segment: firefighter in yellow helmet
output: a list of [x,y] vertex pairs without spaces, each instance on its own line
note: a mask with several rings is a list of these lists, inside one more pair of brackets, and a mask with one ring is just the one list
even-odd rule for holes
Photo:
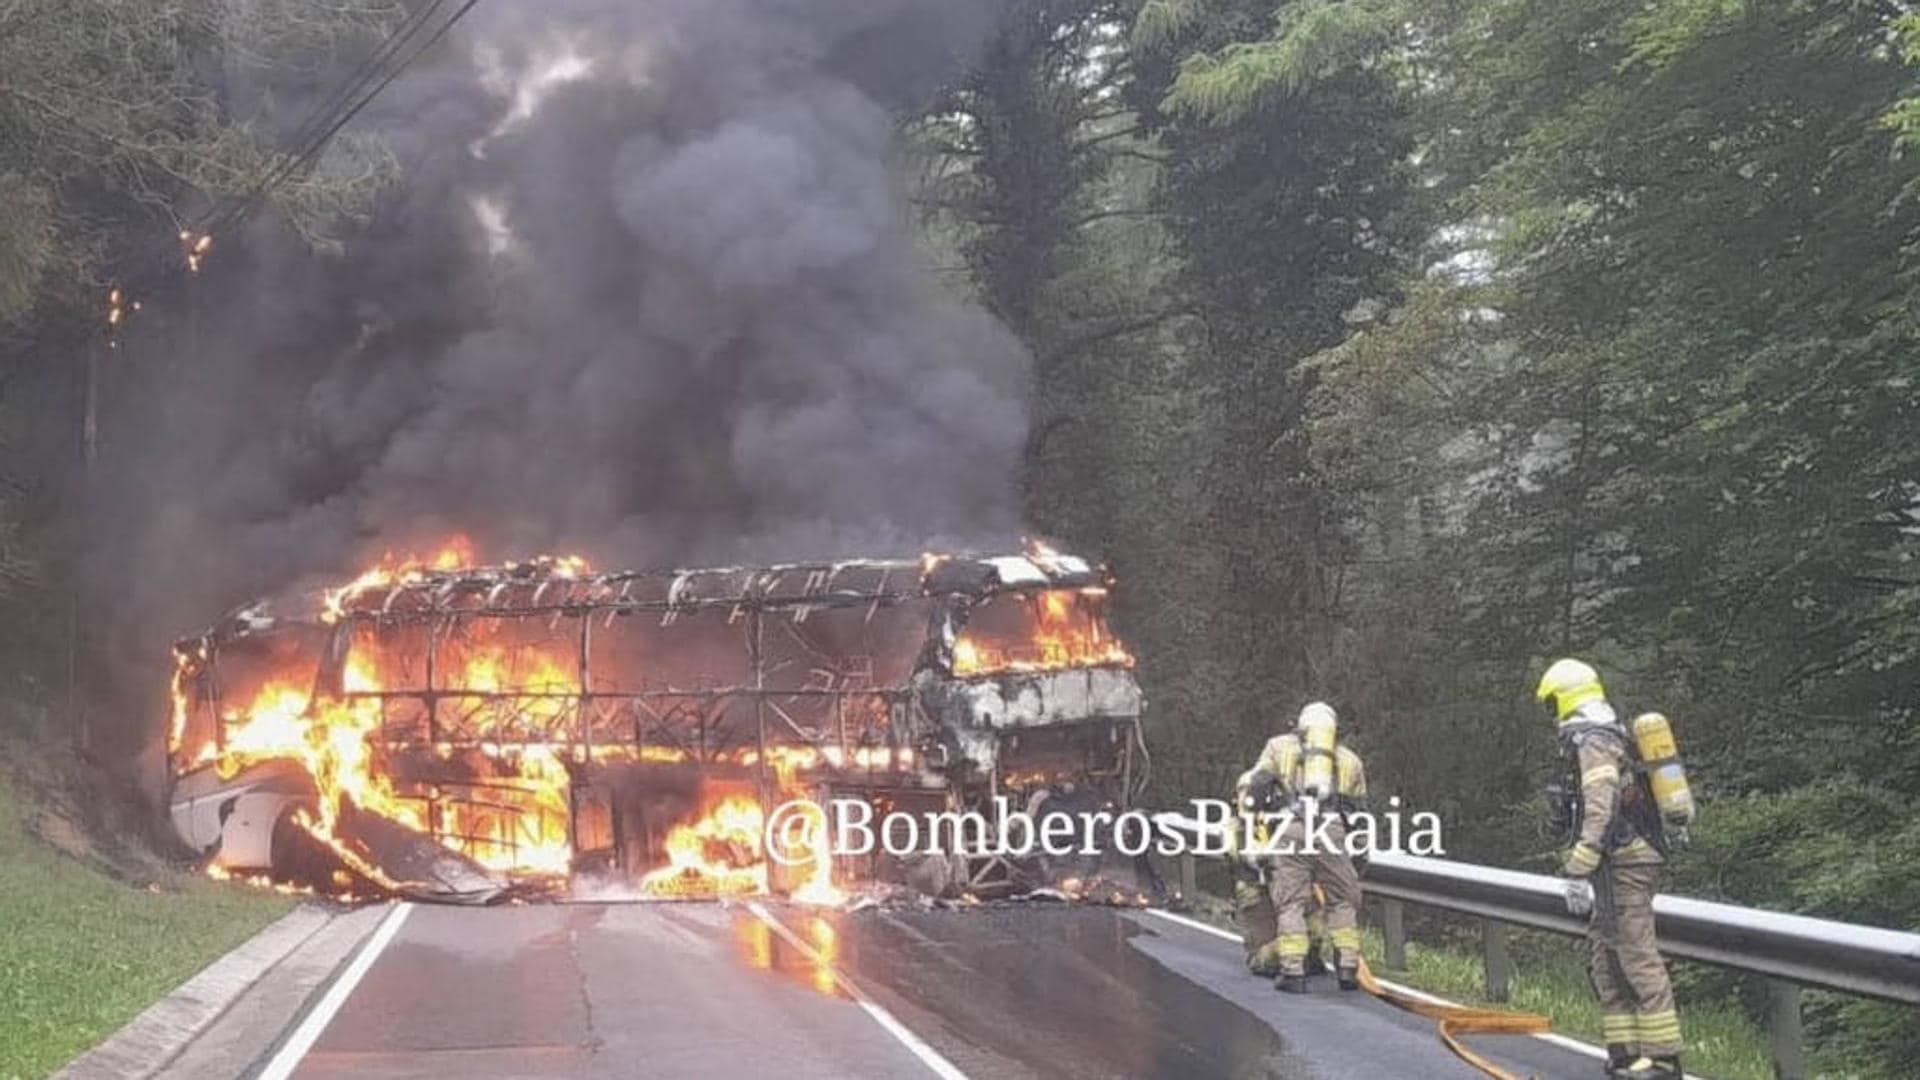
[[1571,657],[1553,662],[1537,685],[1536,698],[1553,704],[1567,778],[1549,792],[1558,817],[1573,833],[1561,870],[1569,879],[1568,909],[1589,919],[1590,979],[1601,1008],[1609,1076],[1617,1078],[1680,1078],[1681,1032],[1667,970],[1656,946],[1652,905],[1665,841],[1658,812],[1635,765],[1626,732],[1608,702],[1597,671]]
[[1346,816],[1364,810],[1366,790],[1362,759],[1348,747],[1335,741],[1336,713],[1324,703],[1314,702],[1302,710],[1294,730],[1269,739],[1256,766],[1250,784],[1278,788],[1281,805],[1292,813],[1273,839],[1274,852],[1269,858],[1269,892],[1275,915],[1278,970],[1276,989],[1304,994],[1311,943],[1307,913],[1317,884],[1324,894],[1327,935],[1336,953],[1338,983],[1343,990],[1356,989],[1359,958],[1358,913],[1362,898],[1358,872],[1345,850]]
[[[1272,978],[1281,971],[1276,915],[1271,899],[1269,858],[1261,853],[1270,836],[1260,825],[1261,816],[1284,808],[1272,796],[1279,791],[1266,775],[1250,768],[1237,779],[1234,789],[1234,816],[1228,825],[1227,856],[1237,920],[1240,926],[1247,967],[1253,975]],[[1327,933],[1324,907],[1315,896],[1310,903],[1306,919],[1310,941],[1304,969],[1307,975],[1324,973],[1327,969],[1323,956]],[[1256,776],[1264,778],[1259,790],[1253,789]]]

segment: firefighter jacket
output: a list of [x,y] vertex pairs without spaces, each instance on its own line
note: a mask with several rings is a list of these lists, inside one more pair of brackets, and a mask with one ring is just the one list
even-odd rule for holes
[[[1285,792],[1296,798],[1301,788],[1302,742],[1297,732],[1287,732],[1269,739],[1256,764],[1255,771],[1267,771],[1276,778]],[[1362,758],[1344,743],[1337,743],[1335,751],[1335,784],[1337,806],[1327,808],[1342,814],[1362,809],[1367,792]]]
[[1611,707],[1603,701],[1589,701],[1572,712],[1560,723],[1563,751],[1575,769],[1579,803],[1575,841],[1561,869],[1570,876],[1585,876],[1598,867],[1603,856],[1620,866],[1659,864],[1664,861],[1650,839],[1650,822],[1637,821],[1624,805],[1639,782],[1625,732]]

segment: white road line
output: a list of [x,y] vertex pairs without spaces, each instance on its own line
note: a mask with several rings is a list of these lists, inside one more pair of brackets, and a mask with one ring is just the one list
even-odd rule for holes
[[845,992],[884,1029],[918,1058],[936,1075],[945,1080],[968,1080],[966,1074],[909,1029],[889,1012],[870,998],[836,967],[809,944],[778,920],[759,901],[749,901],[745,906],[780,935],[782,939],[806,955],[810,961],[831,973],[837,985]]
[[259,1075],[257,1080],[286,1080],[326,1028],[380,954],[395,935],[413,907],[411,903],[403,901],[396,904],[376,929],[348,967],[330,987],[312,1011],[308,1014]]
[[[1603,1048],[1553,1032],[1533,1033],[1531,1037],[1539,1039],[1552,1045],[1596,1059],[1606,1059],[1606,1053]],[[1242,940],[1239,935],[1193,919],[1160,909],[1146,908],[1145,913],[1221,938],[1238,943]],[[1410,987],[1376,977],[1376,981],[1383,987],[1430,1003],[1460,1008],[1459,1003]]]
[[1144,908],[1143,912],[1235,943],[1241,943],[1241,936],[1212,925],[1162,909]]

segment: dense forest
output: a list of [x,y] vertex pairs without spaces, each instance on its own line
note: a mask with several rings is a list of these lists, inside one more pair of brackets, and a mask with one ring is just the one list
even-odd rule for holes
[[[1860,0],[1006,0],[966,72],[896,116],[921,259],[947,288],[980,302],[1021,340],[1034,363],[1019,499],[1029,529],[1109,559],[1123,583],[1120,618],[1150,696],[1154,794],[1163,801],[1220,792],[1266,737],[1315,697],[1333,701],[1379,788],[1444,816],[1451,855],[1544,869],[1534,797],[1553,757],[1552,730],[1529,692],[1545,661],[1567,652],[1593,661],[1627,708],[1672,715],[1705,809],[1675,890],[1889,926],[1920,926],[1920,118],[1920,18],[1905,2]],[[112,284],[176,257],[181,224],[284,166],[283,132],[251,120],[266,101],[315,84],[404,6],[368,1],[227,3],[16,0],[0,4],[0,622],[15,729],[57,735],[73,720],[66,705],[113,657],[77,623],[99,427],[140,410],[139,396],[100,390],[115,361],[102,330]],[[328,259],[405,176],[376,138],[349,135],[272,192],[262,216]],[[1920,1027],[1904,1011],[1820,999],[1811,1021],[1835,1070],[1920,1058]]]

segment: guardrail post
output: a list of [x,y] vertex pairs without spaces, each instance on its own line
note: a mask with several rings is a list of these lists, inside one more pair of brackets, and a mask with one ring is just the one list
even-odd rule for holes
[[1384,948],[1384,963],[1387,968],[1403,972],[1407,968],[1406,951],[1406,936],[1404,922],[1404,903],[1396,899],[1384,899],[1381,904],[1381,923]]
[[1775,979],[1769,981],[1771,1002],[1769,1022],[1773,1068],[1776,1080],[1806,1080],[1808,1074],[1801,1007],[1801,987],[1796,983]]
[[1512,969],[1507,940],[1507,929],[1506,924],[1484,917],[1481,921],[1486,998],[1490,1001],[1503,1003],[1509,1001]]
[[1190,851],[1183,851],[1179,857],[1178,872],[1181,897],[1190,906],[1198,894],[1197,883],[1197,865],[1195,856]]

